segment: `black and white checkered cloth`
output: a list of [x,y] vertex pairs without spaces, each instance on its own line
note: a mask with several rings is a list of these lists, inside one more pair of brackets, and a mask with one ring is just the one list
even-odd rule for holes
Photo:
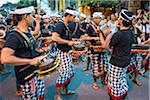
[[118,67],[110,64],[109,68],[108,69],[108,93],[112,96],[118,98],[122,96],[127,93],[128,89],[128,87],[126,79],[126,75],[127,67],[125,68]]
[[91,58],[93,67],[93,75],[95,76],[97,72],[99,72],[106,71],[106,73],[109,66],[108,57],[107,53],[100,53],[98,54],[91,54]]
[[[129,66],[128,65],[128,70],[133,70],[138,73],[140,70],[141,72],[142,67],[141,69],[142,65],[142,55],[139,53],[136,53],[132,54]],[[133,68],[131,67],[134,66]]]
[[57,80],[56,81],[56,87],[61,87],[70,82],[71,79],[74,75],[74,67],[72,59],[72,55],[66,52],[63,52],[59,50],[57,50],[57,56],[60,57],[61,62],[59,72],[59,76]]
[[107,72],[108,70],[109,65],[108,58],[108,53],[106,52],[102,52],[104,53],[100,53],[99,55],[100,65],[102,69],[103,67],[103,71]]
[[24,100],[28,100],[26,99],[31,100],[37,100],[38,98],[39,97],[44,96],[45,88],[45,84],[44,80],[40,80],[39,81],[38,76],[34,76],[34,78],[33,78],[28,82],[27,82],[23,85],[21,85],[22,93],[23,93],[22,98]]

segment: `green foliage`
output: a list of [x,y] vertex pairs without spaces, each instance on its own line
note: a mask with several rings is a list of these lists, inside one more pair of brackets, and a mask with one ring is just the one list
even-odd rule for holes
[[23,5],[32,6],[36,6],[36,4],[35,0],[21,0],[16,4],[19,5]]
[[81,0],[81,4],[84,5],[88,5],[90,4],[95,5],[93,4],[102,5],[110,5],[115,6],[118,2],[119,4],[119,0]]

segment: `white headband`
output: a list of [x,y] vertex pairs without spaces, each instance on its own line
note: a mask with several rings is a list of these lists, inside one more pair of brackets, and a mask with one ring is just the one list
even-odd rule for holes
[[44,14],[42,18],[44,19],[49,18],[50,18],[50,17],[47,13],[45,16]]
[[[129,11],[128,10],[124,9],[122,10],[121,11],[119,17],[127,21],[131,21],[133,19],[133,15],[132,17],[127,16],[125,13],[125,11]],[[126,18],[129,18],[127,19],[123,18],[121,15],[121,12]]]
[[65,13],[68,13],[74,16],[78,15],[76,14],[78,13],[74,10],[67,9],[66,8]]
[[82,13],[79,15],[84,18],[86,18],[86,15]]
[[16,9],[14,10],[14,14],[28,14],[29,12],[29,14],[33,12],[34,11],[34,7],[32,6],[23,8],[19,9]]
[[100,12],[94,12],[93,14],[93,18],[98,17],[102,18],[102,13]]

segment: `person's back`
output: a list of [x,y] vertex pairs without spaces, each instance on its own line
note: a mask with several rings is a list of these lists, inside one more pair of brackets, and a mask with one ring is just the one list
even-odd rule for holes
[[113,46],[112,58],[111,56],[110,63],[111,63],[117,66],[124,67],[125,67],[129,64],[130,58],[130,52],[131,46],[133,42],[134,39],[132,31],[129,29],[125,30],[120,30],[114,34],[113,41],[109,42],[111,43],[109,44]]

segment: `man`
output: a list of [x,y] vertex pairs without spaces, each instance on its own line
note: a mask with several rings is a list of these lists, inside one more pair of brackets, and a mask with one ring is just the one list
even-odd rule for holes
[[[91,45],[95,46],[98,45],[103,45],[104,41],[104,40],[101,30],[100,32],[100,28],[99,24],[101,20],[102,15],[101,14],[100,12],[94,12],[92,22],[93,23],[89,25],[86,31],[86,35],[89,37],[85,37],[81,38],[81,39],[90,41]],[[93,64],[92,69],[93,67],[93,77],[94,81],[93,85],[93,89],[97,90],[98,89],[99,89],[97,82],[98,77],[99,79],[100,74],[103,70],[103,67],[99,64],[101,64],[100,61],[101,60],[103,60],[103,58],[101,56],[100,52],[94,52],[96,51],[92,48],[90,48],[91,54],[90,53],[91,57],[91,60]],[[101,58],[99,61],[99,57],[101,57]]]
[[68,52],[73,48],[71,47],[74,43],[76,43],[71,40],[72,38],[72,34],[68,27],[68,23],[71,22],[73,22],[75,17],[76,13],[73,8],[67,8],[65,11],[64,15],[63,22],[59,22],[57,23],[53,33],[52,34],[52,40],[56,42],[57,42],[57,54],[61,61],[60,69],[59,72],[60,74],[57,80],[56,81],[56,95],[55,99],[57,100],[61,100],[60,93],[60,88],[63,88],[65,93],[63,94],[73,94],[74,92],[67,89],[67,87],[70,82],[70,81],[74,75],[74,68],[72,60],[72,57],[70,53]]
[[49,19],[50,18],[47,14],[42,17],[43,19],[43,25],[41,25],[41,34],[42,32],[41,36],[44,37],[48,37],[52,35],[52,32],[53,28],[50,24]]
[[35,100],[39,99],[40,100],[44,100],[44,92],[45,88],[44,85],[44,81],[38,79],[38,75],[35,73],[34,72],[38,69],[37,65],[39,64],[39,55],[36,50],[36,42],[31,33],[29,30],[29,27],[31,27],[33,23],[32,9],[31,7],[21,6],[19,7],[17,7],[14,12],[16,16],[17,22],[18,22],[16,28],[12,31],[9,34],[7,38],[3,49],[2,50],[1,60],[3,64],[11,64],[15,66],[15,70],[16,76],[20,85],[22,93],[22,99],[25,100]]
[[121,10],[119,18],[120,30],[112,35],[112,39],[109,35],[109,38],[111,38],[110,43],[110,47],[113,47],[112,55],[110,61],[110,65],[108,69],[108,91],[111,100],[120,100],[124,99],[127,94],[128,90],[128,87],[126,79],[126,74],[127,66],[129,65],[130,61],[130,56],[131,46],[133,42],[134,38],[134,36],[131,30],[130,31],[130,27],[132,20],[132,14],[128,10],[122,9],[124,10]]
[[80,28],[81,26],[80,30],[82,35],[84,35],[86,31],[87,23],[85,22],[86,16],[85,14],[81,13],[80,16],[80,26],[81,24]]

